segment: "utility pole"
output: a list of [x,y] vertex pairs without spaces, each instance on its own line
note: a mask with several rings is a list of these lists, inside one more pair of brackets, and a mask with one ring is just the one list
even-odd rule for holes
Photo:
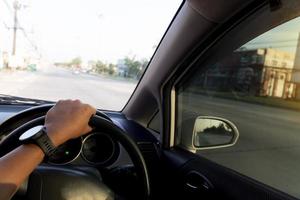
[[13,40],[12,55],[14,56],[16,53],[16,45],[17,33],[18,27],[19,29],[18,24],[17,13],[20,8],[20,5],[17,0],[15,0],[13,5],[14,11],[14,19],[13,34]]

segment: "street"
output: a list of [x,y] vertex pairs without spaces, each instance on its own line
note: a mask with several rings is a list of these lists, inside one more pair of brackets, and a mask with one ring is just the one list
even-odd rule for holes
[[190,100],[190,104],[187,109],[191,112],[197,113],[197,115],[205,115],[222,117],[231,121],[236,125],[240,133],[239,140],[235,146],[226,148],[211,150],[199,151],[198,154],[203,156],[218,163],[271,186],[300,198],[300,175],[299,171],[300,167],[300,135],[298,135],[300,130],[300,112],[296,111],[248,103],[225,99],[209,97],[201,95],[192,95]]
[[[210,97],[195,94],[190,96],[190,103],[186,110],[203,116],[204,115],[222,117],[235,123],[240,133],[240,137],[236,145],[232,147],[213,150],[198,151],[199,155],[205,156],[205,157],[248,176],[286,192],[295,196],[300,197],[300,135],[298,135],[300,130],[300,112],[296,111],[253,104],[231,100]],[[134,89],[136,83],[114,78],[114,79],[81,73],[77,74],[65,69],[59,68],[47,68],[42,71],[32,72],[19,71],[13,72],[0,72],[0,93],[25,97],[56,101],[59,99],[80,99],[101,109],[114,110],[121,110],[126,103]]]
[[6,94],[37,99],[49,100],[56,101],[60,99],[79,99],[98,108],[108,110],[121,110],[126,103],[135,88],[136,83],[131,81],[131,82],[124,80],[117,80],[82,73],[76,74],[66,69],[54,67],[48,67],[41,71],[31,72],[22,71],[8,72],[0,72],[0,94]]

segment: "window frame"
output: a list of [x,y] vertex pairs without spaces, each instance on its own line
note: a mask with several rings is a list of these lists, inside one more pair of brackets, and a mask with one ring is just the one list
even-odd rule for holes
[[[189,145],[180,146],[176,145],[176,140],[177,134],[176,132],[178,111],[176,98],[179,84],[192,74],[194,70],[200,69],[199,65],[195,66],[196,63],[200,63],[201,65],[206,66],[206,63],[210,61],[210,56],[216,54],[222,54],[225,48],[222,51],[222,45],[227,44],[234,50],[252,39],[278,26],[295,18],[300,16],[300,12],[297,14],[293,13],[289,13],[280,16],[279,12],[271,11],[267,2],[261,2],[261,3],[252,7],[253,9],[242,12],[242,16],[235,16],[228,20],[228,22],[221,24],[211,33],[202,46],[201,45],[194,51],[196,52],[192,58],[187,58],[188,62],[181,65],[170,83],[170,90],[167,92],[169,96],[169,111],[170,121],[168,122],[169,126],[169,139],[167,147],[169,148],[176,147],[182,148],[195,154],[196,150],[187,147],[192,145],[192,140]],[[244,27],[252,23],[251,25],[256,25],[255,22],[260,18],[264,18],[267,25],[253,30],[253,32],[245,37],[239,38],[240,39],[233,42],[229,38],[236,34],[241,34],[239,31],[240,27]],[[273,12],[276,16],[276,23],[274,23],[274,15],[267,15]],[[289,1],[285,3],[288,5],[293,3],[293,1]],[[283,7],[282,12],[287,11]],[[213,37],[212,41],[209,40],[210,37]]]

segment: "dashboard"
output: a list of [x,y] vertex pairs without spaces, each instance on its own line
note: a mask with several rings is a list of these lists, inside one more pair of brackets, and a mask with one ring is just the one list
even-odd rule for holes
[[[43,161],[46,163],[56,165],[92,166],[99,168],[106,167],[110,168],[115,166],[128,165],[133,164],[127,152],[120,143],[116,141],[108,134],[100,130],[95,130],[82,137],[71,140],[58,147],[55,153],[51,157]],[[158,142],[157,137],[152,134],[146,129],[135,122],[127,119],[121,112],[103,112],[108,116],[110,120],[126,132],[138,145],[141,151],[145,151],[146,155],[145,160],[149,154],[149,156],[152,160],[153,157],[152,152],[156,158],[156,148],[155,146]],[[0,125],[7,119],[24,110],[30,108],[30,106],[8,105],[0,105]],[[41,113],[33,113],[35,114],[20,119],[15,124],[14,129],[24,122],[32,120],[30,118],[41,116]],[[1,134],[0,137],[0,141],[5,135]]]
[[96,131],[93,131],[86,135],[86,136],[70,140],[58,147],[52,156],[48,158],[45,162],[52,164],[59,165],[63,165],[71,163],[76,160],[80,156],[85,161],[89,164],[94,166],[105,167],[115,162],[119,156],[120,152],[120,145],[118,142],[114,141],[112,137],[105,133]]
[[[150,131],[134,121],[128,119],[120,112],[107,112],[99,111],[97,114],[100,120],[93,130],[89,133],[81,137],[70,140],[59,146],[53,154],[45,159],[30,176],[30,183],[33,179],[43,183],[43,190],[48,187],[51,192],[55,186],[59,192],[69,181],[72,185],[76,179],[93,181],[98,183],[103,181],[106,185],[118,194],[132,200],[131,196],[139,196],[144,194],[137,192],[137,187],[139,191],[148,191],[149,185],[149,181],[147,174],[156,171],[160,165],[159,160],[159,143],[157,138]],[[18,140],[19,135],[32,128],[43,124],[45,114],[51,105],[46,105],[35,107],[36,108],[8,105],[0,105],[0,143],[0,154],[4,155],[22,143]],[[21,189],[20,193],[24,194],[29,189],[36,186],[29,185]],[[41,192],[36,190],[32,193],[40,194]],[[85,188],[87,182],[82,182]],[[100,122],[111,121],[106,124]],[[51,180],[55,181],[54,186]]]

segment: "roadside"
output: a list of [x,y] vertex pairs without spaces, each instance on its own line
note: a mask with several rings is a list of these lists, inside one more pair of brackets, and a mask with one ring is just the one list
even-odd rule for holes
[[33,72],[29,71],[0,71],[0,94],[4,94],[9,95],[43,100],[56,101],[60,99],[79,99],[87,103],[91,104],[100,109],[117,110],[121,110],[131,95],[136,85],[136,83],[123,80],[119,80],[110,78],[83,73],[75,74],[71,71],[63,68],[50,67],[48,68],[44,68]]
[[199,89],[200,88],[193,88],[189,89],[189,92],[210,97],[214,97],[227,99],[236,101],[240,101],[254,104],[258,104],[266,106],[281,108],[300,111],[300,101],[289,99],[278,98],[274,97],[256,96],[249,95],[244,93],[240,93],[235,91],[225,92],[216,91]]

